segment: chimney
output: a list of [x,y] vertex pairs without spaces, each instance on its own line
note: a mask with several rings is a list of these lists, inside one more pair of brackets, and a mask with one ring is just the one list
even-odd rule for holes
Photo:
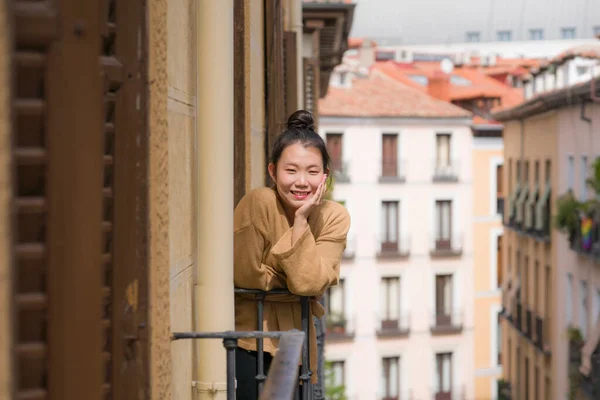
[[428,87],[427,87],[429,95],[440,100],[449,102],[451,97],[450,96],[450,79],[449,75],[441,71],[436,71],[433,75],[429,77],[428,82]]
[[375,47],[373,41],[365,38],[362,43],[359,49],[359,67],[369,69],[374,62],[375,58]]

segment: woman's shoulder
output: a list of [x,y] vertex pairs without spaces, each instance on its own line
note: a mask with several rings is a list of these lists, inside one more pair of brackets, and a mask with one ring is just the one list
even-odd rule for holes
[[268,207],[276,204],[277,200],[277,196],[275,192],[272,188],[266,187],[260,187],[250,191],[245,195],[243,197],[238,206],[246,207],[251,209],[255,211],[263,207]]

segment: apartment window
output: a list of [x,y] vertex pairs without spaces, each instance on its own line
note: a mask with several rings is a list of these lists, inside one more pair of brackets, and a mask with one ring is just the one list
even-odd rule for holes
[[436,275],[435,280],[435,302],[436,326],[446,326],[451,325],[452,321],[453,301],[453,279],[452,275]]
[[340,279],[338,285],[332,286],[327,290],[326,305],[328,312],[327,325],[328,323],[328,330],[339,332],[343,332],[346,328],[345,298],[345,283],[344,279]]
[[574,170],[575,166],[574,157],[572,156],[568,156],[567,173],[567,186],[569,190],[572,190],[574,185]]
[[580,327],[582,335],[585,337],[587,336],[588,328],[588,297],[587,282],[582,280],[580,283],[580,309],[579,311]]
[[533,301],[532,305],[534,310],[538,310],[539,312],[539,304],[538,306],[539,298],[539,285],[536,283],[540,282],[540,266],[538,261],[535,262],[534,271],[534,294]]
[[399,380],[400,374],[400,357],[386,357],[382,359],[382,370],[381,391],[383,400],[399,400],[400,384]]
[[504,211],[504,202],[503,179],[503,166],[504,165],[500,164],[496,166],[496,199],[497,197],[496,206],[496,213],[502,215],[503,215]]
[[588,160],[587,156],[581,156],[581,180],[580,184],[581,192],[581,198],[584,200],[588,199],[587,198],[587,190],[588,168]]
[[398,159],[397,155],[398,145],[398,134],[382,134],[382,176],[387,177],[394,177],[398,175]]
[[333,387],[345,387],[345,361],[333,361],[329,363],[331,367],[328,384]]
[[593,29],[593,35],[595,36],[600,35],[600,26],[594,26]]
[[400,311],[400,277],[387,277],[381,279],[380,297],[381,305],[381,327],[383,330],[398,329],[399,327]]
[[550,160],[546,160],[546,169],[545,173],[546,177],[546,182],[549,183],[551,182],[551,162]]
[[452,235],[452,201],[446,200],[437,200],[436,202],[435,243],[436,249],[451,249]]
[[451,150],[451,134],[440,133],[436,135],[436,167],[437,171],[442,172],[446,171],[450,168],[451,162],[450,158]]
[[496,322],[496,326],[495,326],[497,338],[497,365],[502,365],[502,327],[501,322],[502,316],[501,318],[500,313],[497,314]]
[[435,400],[448,400],[452,399],[452,386],[453,378],[452,357],[452,353],[438,353],[436,356],[436,377],[435,375],[436,391]]
[[503,237],[504,236],[501,235],[497,236],[497,267],[496,265],[497,271],[497,288],[500,289],[502,285],[503,279],[502,269],[503,269],[502,245],[502,243]]
[[513,187],[513,174],[512,176],[513,170],[513,160],[511,159],[509,159],[508,172],[508,189],[509,193],[512,193]]
[[529,369],[530,363],[529,364],[529,359],[526,355],[525,360],[525,366],[524,364],[525,370],[525,400],[529,400],[530,396],[529,395],[529,375],[530,367]]
[[466,41],[469,43],[480,42],[480,32],[467,32],[466,35]]
[[564,39],[574,39],[576,36],[576,28],[572,27],[563,27],[565,28],[561,28],[561,38]]
[[538,395],[539,391],[539,379],[540,371],[539,373],[539,368],[536,364],[535,368],[534,383],[534,393],[533,398],[537,400],[538,399],[539,399]]
[[523,180],[523,178],[521,175],[521,162],[519,159],[516,163],[516,179],[519,184],[521,184]]
[[541,29],[530,29],[529,33],[530,39],[531,40],[543,40],[544,38],[543,30]]
[[341,133],[326,133],[326,139],[327,149],[329,153],[332,172],[335,174],[339,174],[343,172],[342,152],[343,136]]
[[572,325],[573,321],[573,276],[569,273],[567,275],[567,279],[566,302],[566,320],[568,325]]
[[544,312],[547,316],[548,315],[550,308],[551,295],[552,291],[552,285],[551,287],[552,281],[551,270],[550,266],[547,265],[545,268],[545,279],[544,302]]
[[511,41],[512,39],[512,32],[507,30],[503,30],[505,31],[498,31],[497,35],[498,37],[498,41]]
[[399,205],[399,201],[384,201],[382,204],[382,230],[383,228],[382,237],[382,251],[398,251],[398,247]]

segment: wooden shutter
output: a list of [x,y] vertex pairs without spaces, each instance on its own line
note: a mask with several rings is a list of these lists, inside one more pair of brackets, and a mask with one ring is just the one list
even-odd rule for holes
[[326,145],[331,158],[331,167],[334,173],[342,172],[342,142],[343,138],[342,134],[327,134],[326,137],[327,142]]
[[304,58],[304,109],[312,113],[315,120],[315,127],[318,128],[318,110],[319,88],[319,65],[318,60],[311,58]]
[[284,68],[285,94],[284,98],[285,102],[284,124],[286,122],[288,117],[294,112],[298,110],[297,93],[298,87],[297,76],[297,57],[296,32],[286,31],[284,34]]
[[391,177],[397,176],[397,140],[398,136],[395,134],[382,134],[382,176]]

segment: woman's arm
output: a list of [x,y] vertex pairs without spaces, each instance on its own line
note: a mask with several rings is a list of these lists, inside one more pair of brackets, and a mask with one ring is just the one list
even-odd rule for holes
[[297,226],[287,231],[273,247],[270,251],[276,258],[287,277],[287,286],[292,293],[305,296],[317,296],[323,294],[328,287],[338,283],[341,258],[346,245],[346,238],[350,225],[350,217],[345,209],[332,217],[331,221],[327,221],[316,241],[307,223],[296,240],[292,241],[293,236],[298,234]]

